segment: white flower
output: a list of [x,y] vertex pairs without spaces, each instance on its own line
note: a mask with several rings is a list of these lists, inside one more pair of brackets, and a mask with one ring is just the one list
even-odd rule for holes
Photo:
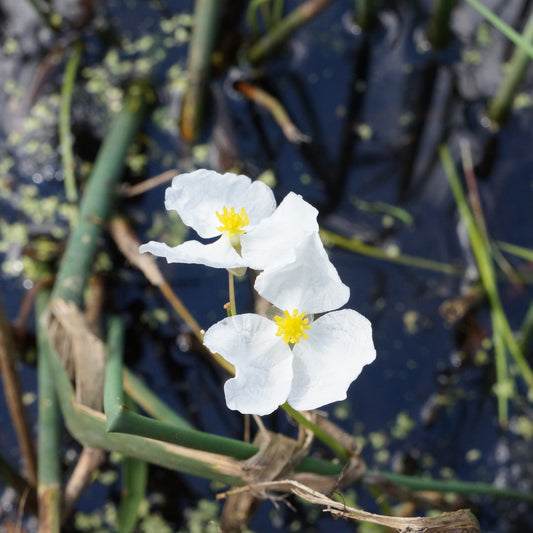
[[363,366],[375,360],[375,355],[370,322],[356,311],[348,309],[330,312],[311,322],[303,310],[293,309],[276,318],[276,322],[255,314],[244,314],[226,318],[209,328],[204,337],[204,343],[212,352],[217,352],[235,367],[235,376],[225,383],[224,390],[228,407],[246,414],[267,415],[286,401],[296,410],[310,410],[345,398],[348,387],[359,376]]
[[165,198],[165,209],[177,211],[184,223],[194,229],[202,239],[219,238],[215,241],[206,245],[194,239],[172,248],[166,244],[153,241],[140,246],[139,251],[165,257],[168,262],[197,263],[218,268],[234,268],[245,267],[246,263],[239,253],[242,237],[262,220],[271,215],[276,207],[274,195],[267,185],[258,181],[253,182],[246,176],[229,173],[222,175],[212,171],[201,169],[191,173],[178,175],[173,179],[171,187],[167,188]]
[[339,308],[347,302],[350,294],[349,287],[343,284],[335,268],[330,261],[317,232],[303,237],[294,252],[292,261],[285,264],[266,269],[257,277],[254,287],[260,295],[280,309],[290,309],[296,307],[304,310],[309,314],[321,313]]
[[248,266],[260,270],[272,267],[278,267],[295,259],[295,249],[305,236],[318,232],[317,210],[293,192],[289,193],[277,208],[274,196],[270,188],[262,182],[253,182],[246,176],[227,173],[223,175],[207,170],[198,170],[191,173],[176,176],[165,194],[165,209],[177,211],[184,223],[193,228],[203,239],[219,238],[207,245],[193,239],[175,247],[154,240],[139,247],[140,253],[147,252],[166,258],[168,262],[197,263],[212,267],[234,269]]
[[312,233],[304,238],[296,249],[295,258],[291,263],[265,270],[256,280],[255,289],[264,297],[276,306],[274,321],[255,314],[244,314],[226,318],[209,328],[204,337],[204,344],[212,351],[218,353],[235,367],[235,377],[227,381],[224,388],[228,407],[244,413],[262,415],[270,413],[286,401],[297,410],[309,410],[346,398],[347,389],[360,373],[363,366],[375,360],[375,352],[370,321],[351,309],[329,312],[314,320],[312,314],[338,309],[349,299],[349,288],[344,285],[330,262],[317,233]]

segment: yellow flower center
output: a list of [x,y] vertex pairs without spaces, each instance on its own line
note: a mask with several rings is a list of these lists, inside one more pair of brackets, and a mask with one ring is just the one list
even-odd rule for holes
[[296,308],[291,315],[286,309],[284,312],[284,317],[278,316],[274,317],[274,321],[278,327],[277,336],[281,336],[283,341],[287,343],[298,344],[301,338],[308,339],[308,335],[304,332],[312,327],[308,325],[309,319],[305,318],[306,312],[299,313],[299,312]]
[[236,234],[241,234],[245,233],[244,229],[249,223],[249,218],[243,207],[238,213],[233,206],[230,210],[224,205],[222,213],[216,212],[216,216],[222,225],[216,228],[218,231],[223,232],[228,231],[230,238]]

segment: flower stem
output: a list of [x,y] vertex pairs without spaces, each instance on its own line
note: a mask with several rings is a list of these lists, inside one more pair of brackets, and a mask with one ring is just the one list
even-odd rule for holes
[[234,316],[237,314],[236,307],[235,296],[234,279],[234,275],[229,270],[228,273],[229,297],[230,302],[229,315],[230,316]]
[[339,456],[344,459],[349,459],[353,456],[349,451],[330,435],[307,418],[300,412],[291,407],[286,401],[281,407],[281,408],[302,426],[308,429],[320,440],[325,444]]

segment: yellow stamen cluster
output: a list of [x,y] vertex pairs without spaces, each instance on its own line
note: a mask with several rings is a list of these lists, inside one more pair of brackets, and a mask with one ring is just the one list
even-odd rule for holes
[[277,336],[281,336],[283,341],[289,344],[298,344],[301,338],[308,339],[308,335],[304,332],[312,327],[308,325],[309,319],[305,318],[306,312],[299,313],[299,312],[296,308],[291,315],[286,309],[284,312],[284,317],[278,316],[274,317],[274,321],[278,327]]
[[241,208],[240,212],[237,212],[233,206],[230,210],[224,205],[222,213],[216,212],[216,216],[222,225],[216,228],[218,231],[223,232],[228,231],[230,238],[236,234],[241,234],[245,233],[244,229],[249,223],[249,218],[244,209],[245,208]]

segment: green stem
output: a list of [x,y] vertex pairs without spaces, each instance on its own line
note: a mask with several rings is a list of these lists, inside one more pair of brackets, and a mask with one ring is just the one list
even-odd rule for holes
[[528,261],[533,262],[533,250],[520,246],[505,242],[497,241],[496,244],[499,249],[512,255],[519,257]]
[[61,99],[59,119],[59,133],[66,197],[69,202],[73,203],[77,201],[77,194],[74,170],[74,162],[72,146],[73,142],[70,125],[70,113],[72,96],[77,70],[82,54],[83,46],[81,41],[77,41],[74,45],[72,53],[69,59],[65,70],[61,92]]
[[[461,217],[466,227],[479,270],[480,276],[491,306],[493,319],[493,335],[501,335],[506,347],[514,358],[522,376],[532,390],[533,388],[533,373],[526,360],[513,334],[502,306],[498,291],[494,269],[490,253],[490,246],[483,237],[476,224],[467,202],[450,153],[447,147],[443,145],[439,149],[439,155],[447,176]],[[499,383],[503,388],[507,385]]]
[[307,22],[330,4],[334,0],[307,0],[285,17],[271,29],[251,47],[247,54],[247,58],[250,63],[255,65],[279,48],[294,32],[298,28]]
[[[505,77],[499,89],[494,97],[489,103],[488,114],[489,118],[494,122],[499,125],[503,123],[507,117],[519,85],[523,78],[527,68],[531,62],[531,58],[526,51],[519,47],[515,51],[510,61],[505,69]],[[533,44],[533,10],[527,22],[523,35],[523,39],[528,43]]]
[[210,77],[212,56],[214,51],[221,17],[220,13],[224,3],[220,0],[195,0],[194,27],[189,49],[187,65],[188,81],[188,86],[183,97],[180,120],[180,129],[185,140],[191,143],[195,142],[198,137],[203,120],[207,90]]
[[464,275],[464,270],[445,263],[408,255],[398,254],[393,255],[382,249],[364,243],[356,239],[343,237],[331,231],[320,228],[320,234],[323,240],[326,245],[332,244],[354,252],[362,254],[371,257],[409,266],[431,270],[449,275],[460,276]]
[[507,24],[495,14],[487,8],[478,0],[465,0],[494,26],[516,45],[526,52],[531,59],[533,59],[533,44],[524,39],[520,34]]
[[[120,343],[120,337],[123,333],[120,320],[112,320],[110,326],[109,339],[104,392],[104,409],[107,419],[107,432],[113,432],[126,433],[167,442],[194,449],[231,456],[237,459],[247,459],[256,453],[260,449],[256,445],[191,429],[180,427],[143,416],[128,409],[125,405],[125,398],[122,386],[122,353],[116,348]],[[324,461],[313,460],[306,458],[299,464],[299,470],[308,471],[319,469],[319,473],[334,475],[338,466]]]
[[370,477],[375,474],[383,477],[393,482],[404,486],[411,490],[418,491],[452,492],[457,494],[480,495],[485,495],[500,498],[513,499],[533,502],[533,493],[504,488],[498,488],[491,484],[453,480],[440,480],[429,478],[403,475],[384,472],[376,472],[370,471],[366,474]]
[[46,330],[42,321],[50,295],[42,292],[37,296],[36,309],[38,354],[38,379],[39,409],[38,426],[39,430],[38,447],[38,491],[40,504],[39,509],[39,515],[40,527],[48,526],[46,530],[51,533],[60,531],[61,515],[61,431],[59,406],[54,386],[54,375],[46,352],[45,343]]

